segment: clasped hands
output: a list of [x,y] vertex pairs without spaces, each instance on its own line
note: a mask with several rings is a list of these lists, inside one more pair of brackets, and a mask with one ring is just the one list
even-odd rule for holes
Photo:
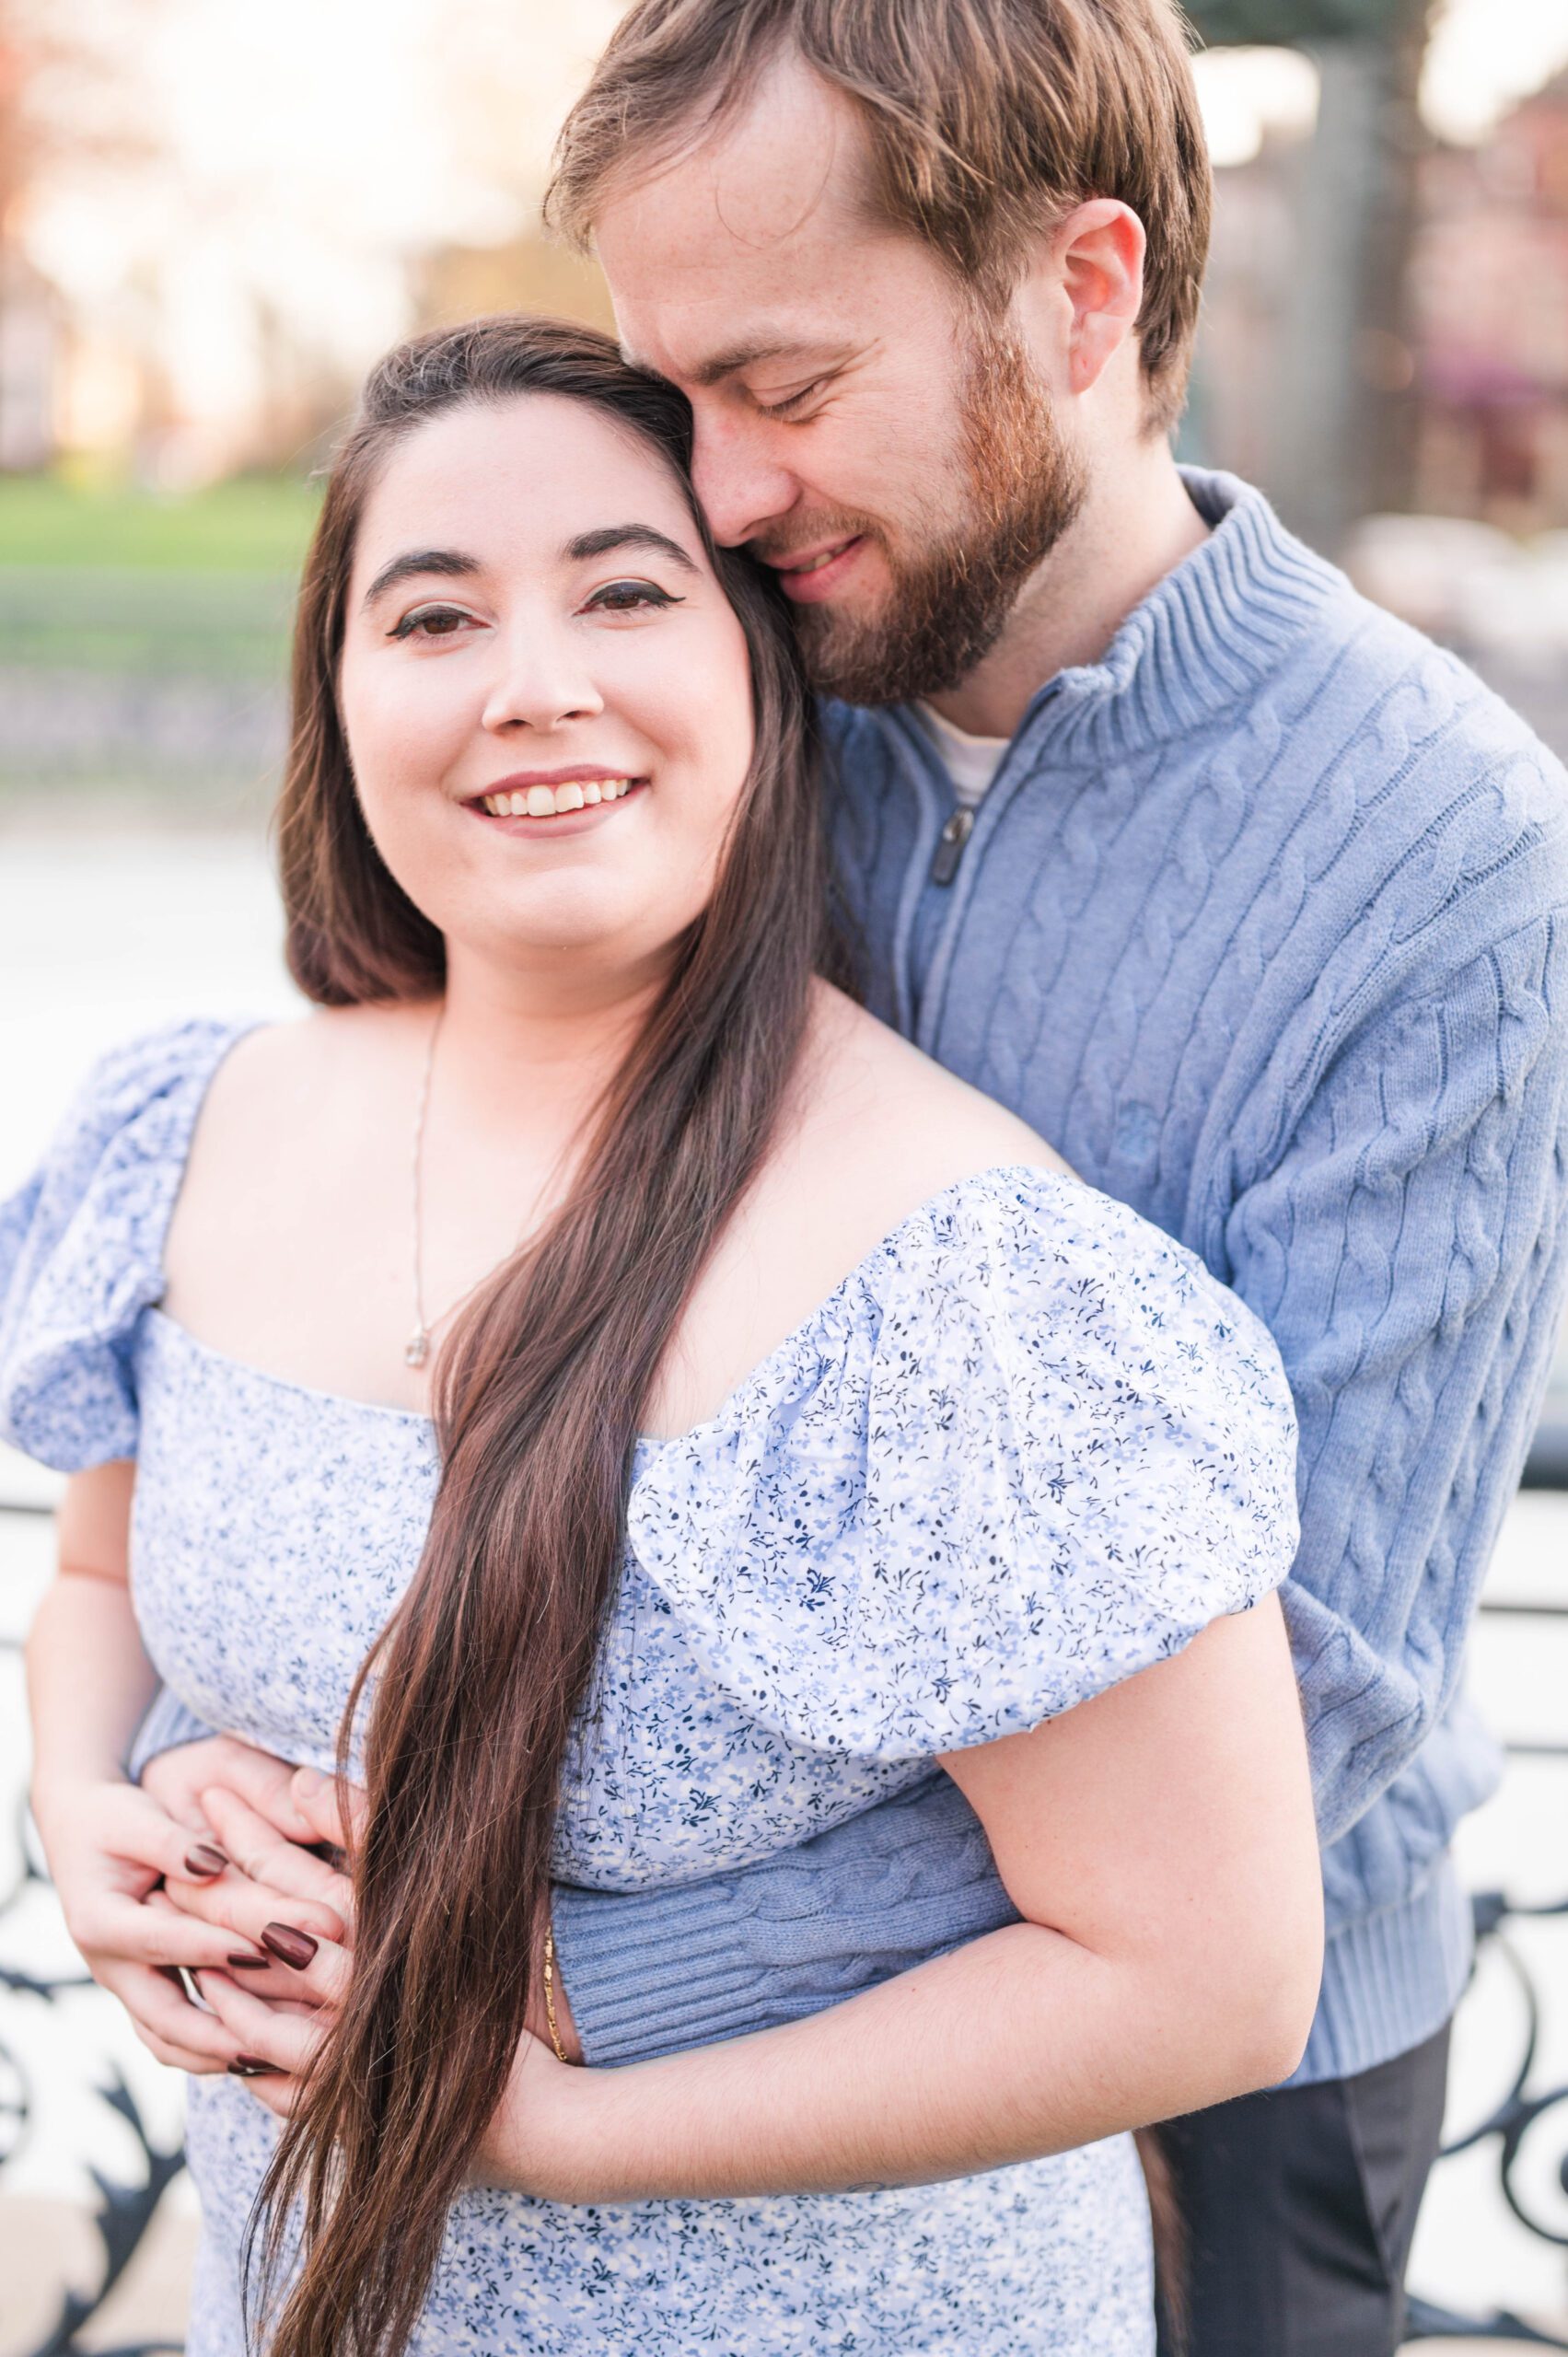
[[[48,1846],[71,1929],[97,1978],[125,2003],[140,2036],[160,2060],[198,2074],[229,2071],[270,2113],[287,2118],[301,2078],[344,1995],[353,1964],[353,1887],[343,1863],[354,1843],[363,1796],[350,1788],[350,1824],[342,1821],[334,1779],[289,1766],[233,1737],[216,1736],[177,1747],[151,1761],[136,1787],[95,1788],[56,1817]],[[510,2084],[477,2165],[480,2177],[561,2199],[575,2196],[543,2159],[552,2144],[558,2164],[569,2165],[571,2119],[591,2074],[565,2068],[547,2042],[541,1991],[537,1992]],[[563,1990],[556,1986],[556,2021],[568,2056],[582,2059]],[[527,2104],[514,2102],[526,2067]],[[190,2003],[186,1988],[198,1990],[203,2004]]]

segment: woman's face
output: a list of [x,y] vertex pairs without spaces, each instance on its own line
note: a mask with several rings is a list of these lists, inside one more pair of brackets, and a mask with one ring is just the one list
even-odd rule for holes
[[706,904],[753,750],[749,670],[744,635],[695,535],[679,482],[653,448],[590,406],[551,394],[447,410],[394,446],[361,516],[346,611],[339,691],[354,774],[370,833],[394,878],[458,950],[516,968],[568,958],[633,972],[656,962]]

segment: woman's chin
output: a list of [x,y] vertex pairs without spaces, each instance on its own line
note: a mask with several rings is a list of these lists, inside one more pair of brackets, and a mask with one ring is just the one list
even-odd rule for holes
[[639,895],[607,892],[603,879],[552,878],[552,888],[509,895],[503,906],[442,928],[447,938],[448,973],[459,980],[463,964],[476,962],[509,975],[540,973],[557,986],[568,979],[594,995],[641,987],[651,970],[667,963],[691,917],[674,924],[651,918]]

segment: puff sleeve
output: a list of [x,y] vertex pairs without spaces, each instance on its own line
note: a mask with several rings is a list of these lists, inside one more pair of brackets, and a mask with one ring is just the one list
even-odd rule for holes
[[29,1456],[67,1472],[135,1454],[138,1426],[131,1349],[137,1319],[162,1295],[162,1243],[183,1173],[191,1134],[208,1080],[240,1027],[199,1020],[171,1028],[110,1052],[91,1073],[34,1176],[0,1210],[0,1435]]
[[905,1222],[704,1426],[657,1450],[630,1500],[630,1542],[712,1677],[758,1720],[804,1746],[886,1760],[928,1757],[1032,1727],[1185,1646],[1211,1620],[1251,1607],[1286,1577],[1296,1545],[1293,1409],[1280,1360],[1267,1331],[1191,1255],[1126,1208],[1060,1174],[1019,1167],[961,1182]]

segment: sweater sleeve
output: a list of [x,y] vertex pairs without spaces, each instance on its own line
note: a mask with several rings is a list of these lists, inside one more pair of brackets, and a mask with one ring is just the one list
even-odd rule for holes
[[819,2011],[949,1949],[1019,1920],[997,1873],[983,1830],[957,1786],[941,1771],[775,1858],[678,1887],[620,1895],[560,1885],[553,1896],[553,1919],[562,1975],[588,2063],[618,2065],[773,2027]]
[[[1233,1284],[1274,1333],[1289,1375],[1299,1421],[1300,1548],[1283,1596],[1303,1695],[1323,1840],[1332,1845],[1399,1780],[1397,1822],[1351,1838],[1385,1841],[1388,1859],[1342,1856],[1347,1890],[1401,1898],[1446,1844],[1457,1810],[1484,1795],[1426,1793],[1417,1750],[1453,1703],[1481,1583],[1539,1410],[1563,1302],[1568,1190],[1568,935],[1561,853],[1541,844],[1501,887],[1452,902],[1396,984],[1322,1046],[1283,1149],[1232,1203],[1225,1240]],[[1338,1876],[1332,1850],[1326,1864],[1331,1921]]]
[[132,1780],[138,1782],[148,1765],[164,1752],[212,1737],[217,1731],[202,1720],[166,1685],[159,1688],[136,1731],[127,1760],[127,1772]]

